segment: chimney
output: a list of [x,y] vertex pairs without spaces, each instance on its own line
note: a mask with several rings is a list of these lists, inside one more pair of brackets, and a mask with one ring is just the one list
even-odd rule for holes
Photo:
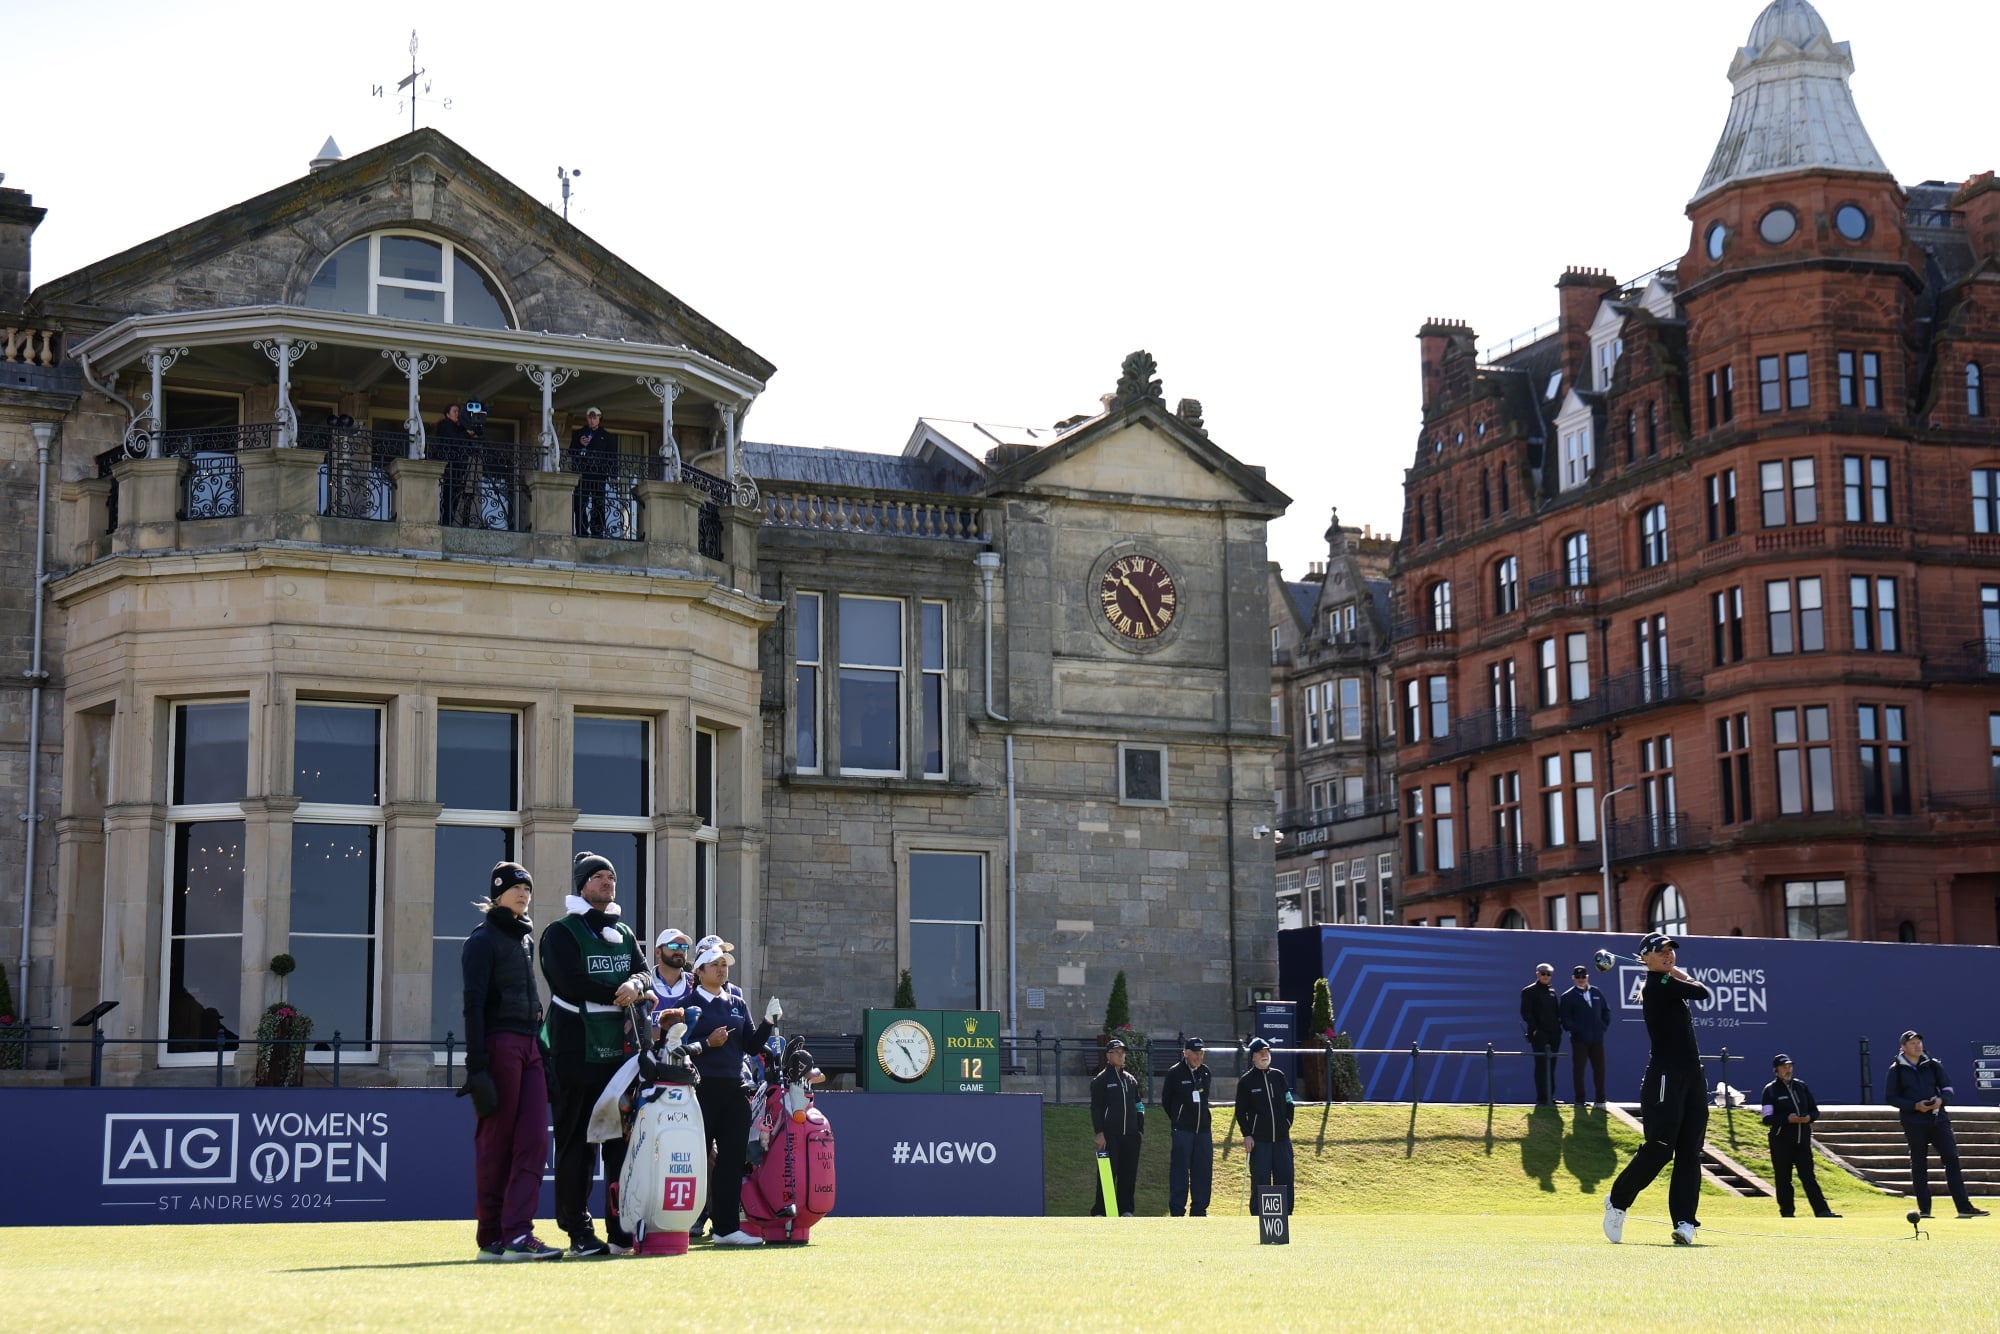
[[1617,288],[1617,281],[1602,269],[1570,268],[1557,283],[1559,295],[1559,335],[1565,388],[1588,382],[1589,358],[1589,329],[1595,319],[1603,297]]
[[1963,211],[1966,236],[1975,256],[1981,259],[2000,256],[2000,182],[1996,182],[1994,171],[1987,171],[1975,175],[1964,184],[1950,202],[1950,208]]
[[329,134],[318,154],[309,163],[309,174],[316,174],[343,161],[343,156],[334,138]]
[[33,234],[46,214],[46,210],[33,207],[31,195],[25,191],[0,186],[0,311],[17,311],[22,308],[31,289],[31,242]]
[[1426,320],[1419,330],[1422,391],[1422,404],[1425,417],[1429,417],[1433,405],[1441,401],[1445,389],[1443,365],[1446,352],[1455,340],[1463,340],[1465,352],[1472,354],[1473,331],[1464,321],[1432,318]]

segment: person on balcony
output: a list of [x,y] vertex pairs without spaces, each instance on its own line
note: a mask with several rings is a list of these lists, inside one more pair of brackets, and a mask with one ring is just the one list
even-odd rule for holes
[[616,469],[617,443],[610,431],[603,427],[601,410],[593,405],[586,411],[586,425],[572,433],[569,454],[569,467],[579,478],[575,496],[576,532],[579,536],[603,537],[611,535],[607,530],[609,519],[607,507],[609,482]]
[[444,415],[432,430],[428,452],[430,457],[446,463],[440,491],[441,521],[446,526],[469,526],[478,511],[473,478],[473,461],[472,432],[463,417],[461,404],[455,402],[447,406]]

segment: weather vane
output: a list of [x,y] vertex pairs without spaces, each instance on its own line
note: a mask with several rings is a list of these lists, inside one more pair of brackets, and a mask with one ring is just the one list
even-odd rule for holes
[[[417,66],[418,39],[416,31],[412,29],[408,49],[411,60],[411,73],[395,84],[399,95],[398,111],[402,109],[403,103],[401,97],[406,91],[413,133],[417,126],[417,104],[420,99],[431,100],[426,97],[432,90],[432,82],[425,78],[419,88],[418,81],[427,71]],[[377,98],[385,98],[385,85],[375,83],[372,87],[372,95]],[[446,97],[437,100],[441,108],[446,111],[452,110],[452,98]]]

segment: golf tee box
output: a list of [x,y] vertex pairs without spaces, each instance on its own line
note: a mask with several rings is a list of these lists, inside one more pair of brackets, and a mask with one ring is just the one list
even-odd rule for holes
[[864,1038],[859,1064],[859,1086],[869,1092],[996,1093],[1000,1091],[999,1012],[983,1011],[871,1008],[864,1010]]

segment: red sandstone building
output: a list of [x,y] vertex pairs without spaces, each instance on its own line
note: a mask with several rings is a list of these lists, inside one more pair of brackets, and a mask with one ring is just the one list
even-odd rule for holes
[[[2000,189],[1989,172],[1958,185],[1901,186],[1878,157],[1848,93],[1851,57],[1805,0],[1777,0],[1760,15],[1729,69],[1735,93],[1716,153],[1688,208],[1691,247],[1679,263],[1628,284],[1586,269],[1562,275],[1555,332],[1484,359],[1468,326],[1438,320],[1420,330],[1424,417],[1396,567],[1395,679],[1404,923],[1462,926],[1524,926],[1995,944],[2000,859],[2000,417],[1986,376],[2000,373]],[[1600,891],[1607,844],[1613,900]]]

